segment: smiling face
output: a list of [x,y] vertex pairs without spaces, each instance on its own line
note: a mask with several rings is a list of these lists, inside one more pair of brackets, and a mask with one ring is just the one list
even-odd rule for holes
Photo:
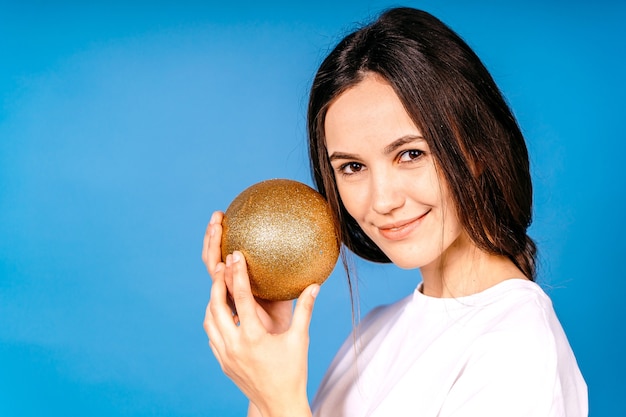
[[437,263],[443,253],[451,247],[469,244],[464,233],[455,213],[454,204],[447,192],[445,184],[438,176],[434,160],[426,141],[405,110],[400,100],[390,85],[379,76],[370,74],[357,84],[340,95],[330,106],[326,114],[325,127],[326,144],[340,197],[347,211],[378,247],[400,268],[424,268]]

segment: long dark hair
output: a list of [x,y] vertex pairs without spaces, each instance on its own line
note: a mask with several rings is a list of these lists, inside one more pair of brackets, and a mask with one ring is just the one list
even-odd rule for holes
[[534,280],[536,272],[535,262],[536,246],[527,233],[532,217],[532,189],[527,148],[521,131],[509,107],[488,71],[474,52],[455,32],[429,13],[411,8],[395,8],[382,13],[376,21],[346,36],[321,64],[312,85],[308,110],[308,135],[312,174],[317,188],[327,199],[333,210],[337,230],[342,243],[357,255],[374,262],[390,262],[386,255],[368,238],[342,204],[327,153],[324,126],[326,113],[332,101],[349,88],[360,82],[367,74],[376,73],[389,82],[415,124],[421,131],[430,148],[436,164],[450,191],[459,220],[474,243],[488,253],[506,256],[530,279]]

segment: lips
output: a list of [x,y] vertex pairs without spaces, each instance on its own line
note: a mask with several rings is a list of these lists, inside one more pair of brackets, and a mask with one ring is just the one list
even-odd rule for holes
[[419,226],[421,222],[424,218],[430,211],[430,210],[424,214],[409,220],[402,221],[388,224],[378,227],[380,234],[385,238],[389,240],[400,240],[406,238],[413,230]]

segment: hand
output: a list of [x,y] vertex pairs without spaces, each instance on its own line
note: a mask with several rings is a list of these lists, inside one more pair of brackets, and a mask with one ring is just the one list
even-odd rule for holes
[[[205,233],[203,245],[202,258],[207,268],[207,270],[213,282],[218,267],[223,268],[221,248],[222,228],[221,224],[224,216],[222,212],[217,211],[213,213],[210,221]],[[260,319],[268,332],[276,334],[286,331],[289,327],[292,315],[293,301],[282,301],[274,302],[260,299],[256,299],[257,306],[255,308]],[[226,286],[228,294],[228,302],[231,308],[235,321],[238,317],[232,298],[233,290],[232,279],[232,275],[226,276]]]
[[292,301],[272,302],[256,299],[252,296],[244,257],[239,251],[227,257],[225,264],[221,259],[221,240],[223,213],[217,211],[212,217],[205,234],[202,257],[213,282],[210,301],[207,308],[204,326],[210,341],[211,349],[225,372],[251,400],[251,415],[262,409],[263,416],[278,416],[283,414],[291,416],[310,416],[310,411],[306,394],[308,343],[308,330],[315,296],[319,290],[319,285],[313,285],[304,290],[296,304],[292,323]]

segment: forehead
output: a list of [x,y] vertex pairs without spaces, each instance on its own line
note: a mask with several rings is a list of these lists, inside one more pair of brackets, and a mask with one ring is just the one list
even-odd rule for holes
[[408,135],[421,135],[399,98],[390,84],[381,77],[373,74],[367,76],[360,82],[339,95],[331,104],[327,112],[324,125],[327,148],[331,151],[338,147],[365,145],[370,146],[376,144],[384,145],[400,137]]

